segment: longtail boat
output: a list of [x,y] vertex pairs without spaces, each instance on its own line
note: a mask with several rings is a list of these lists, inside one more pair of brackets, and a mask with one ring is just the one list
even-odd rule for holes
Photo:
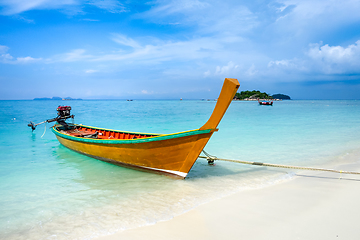
[[[149,171],[184,179],[214,132],[218,130],[217,127],[231,102],[240,85],[237,79],[226,78],[215,107],[212,114],[209,119],[203,126],[198,129],[170,134],[155,134],[128,132],[93,127],[75,124],[68,124],[63,120],[58,119],[74,117],[70,112],[71,107],[64,106],[57,108],[59,117],[50,121],[58,121],[51,129],[61,144],[70,149],[94,158],[124,166],[129,168],[133,168],[145,171]],[[32,123],[28,125],[34,129],[36,125]]]
[[268,105],[272,106],[273,105],[273,101],[262,101],[258,100],[258,103],[261,105]]

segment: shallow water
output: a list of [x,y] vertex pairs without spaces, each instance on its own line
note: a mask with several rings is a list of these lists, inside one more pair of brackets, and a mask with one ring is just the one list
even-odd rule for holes
[[[40,125],[33,133],[27,126],[28,121],[39,122],[56,116],[56,107],[61,104],[71,105],[75,116],[75,123],[129,131],[157,133],[169,133],[195,129],[204,124],[211,114],[216,102],[212,101],[88,101],[0,101],[0,155],[0,239],[87,239],[170,219],[208,201],[239,191],[262,187],[291,179],[294,175],[293,170],[273,169],[217,161],[215,166],[209,166],[205,160],[199,159],[190,172],[186,180],[176,180],[163,176],[131,170],[96,160],[74,152],[60,145],[51,131],[48,124],[44,135],[45,125]],[[234,101],[219,126],[219,131],[215,133],[205,148],[210,154],[223,158],[305,166],[325,166],[351,162],[360,160],[360,101],[295,101],[274,102],[274,106],[260,106],[255,102]]]

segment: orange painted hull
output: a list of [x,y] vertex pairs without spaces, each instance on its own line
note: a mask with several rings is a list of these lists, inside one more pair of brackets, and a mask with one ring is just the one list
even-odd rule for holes
[[102,160],[146,171],[151,171],[184,179],[204,147],[212,135],[213,131],[210,132],[188,136],[176,137],[157,141],[128,143],[111,143],[112,139],[104,143],[88,142],[77,141],[77,139],[70,139],[58,134],[56,136],[60,143],[69,148],[83,154]]

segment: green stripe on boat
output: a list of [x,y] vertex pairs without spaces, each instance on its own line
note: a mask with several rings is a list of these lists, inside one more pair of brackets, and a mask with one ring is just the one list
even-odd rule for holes
[[[210,133],[213,129],[199,130],[194,130],[183,132],[171,134],[164,134],[152,137],[135,139],[123,139],[125,140],[117,139],[94,139],[90,138],[76,137],[66,134],[64,134],[55,129],[55,127],[52,127],[51,129],[53,133],[60,137],[70,140],[87,143],[113,144],[129,144],[144,143],[149,142],[166,140],[195,135]],[[107,129],[100,129],[103,130],[109,130]]]

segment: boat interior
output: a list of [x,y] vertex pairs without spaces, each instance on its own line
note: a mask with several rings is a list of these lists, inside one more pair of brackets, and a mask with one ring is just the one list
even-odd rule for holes
[[77,125],[73,125],[70,127],[67,128],[69,129],[64,129],[62,126],[57,128],[60,132],[76,137],[90,138],[101,139],[110,139],[121,140],[136,139],[152,137],[158,136],[160,135],[152,134],[138,133],[124,132],[104,129],[100,129],[83,126]]

